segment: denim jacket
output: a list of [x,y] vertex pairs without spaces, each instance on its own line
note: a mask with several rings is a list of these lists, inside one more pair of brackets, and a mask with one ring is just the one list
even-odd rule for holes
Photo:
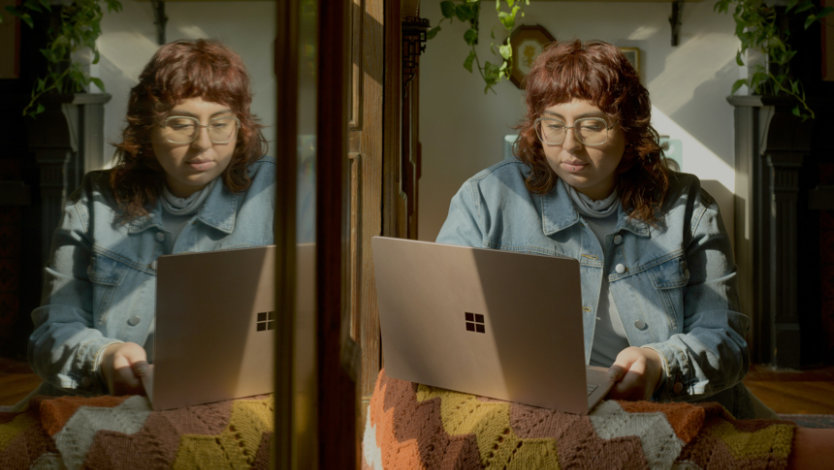
[[[52,259],[45,270],[42,305],[32,312],[34,330],[29,339],[29,361],[35,372],[46,381],[45,393],[70,389],[80,392],[97,393],[106,391],[97,373],[104,347],[119,341],[134,342],[145,347],[151,361],[154,324],[157,256],[165,254],[165,239],[172,235],[163,229],[161,205],[159,201],[149,214],[124,223],[118,221],[117,205],[109,188],[109,171],[96,171],[86,175],[81,187],[73,193],[65,205],[62,220],[54,235]],[[269,244],[273,243],[273,221],[275,202],[275,160],[266,156],[249,167],[252,185],[244,192],[232,193],[222,184],[215,184],[203,204],[177,237],[172,252],[195,252]]]
[[590,359],[602,277],[607,277],[612,298],[621,317],[629,345],[650,347],[659,353],[663,362],[663,376],[654,397],[660,400],[696,400],[711,397],[722,402],[738,416],[750,416],[744,390],[730,390],[739,384],[749,365],[745,335],[749,327],[749,318],[738,311],[735,270],[730,243],[715,202],[701,187],[696,176],[674,173],[671,178],[671,186],[659,220],[653,225],[630,217],[619,207],[616,231],[607,235],[602,246],[574,206],[561,180],[548,194],[530,193],[523,184],[529,168],[519,161],[504,161],[482,171],[464,183],[452,200],[447,218],[438,235],[437,242],[574,258],[580,262],[585,354],[586,363]]

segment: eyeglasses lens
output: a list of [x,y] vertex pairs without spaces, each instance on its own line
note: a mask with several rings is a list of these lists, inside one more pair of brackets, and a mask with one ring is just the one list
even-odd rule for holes
[[572,129],[577,140],[583,144],[591,146],[604,144],[607,140],[609,127],[606,121],[600,118],[587,118],[577,119],[572,126],[568,126],[562,121],[556,119],[544,118],[540,118],[537,127],[537,133],[541,141],[546,145],[555,146],[560,145],[564,142],[568,130]]
[[211,120],[209,124],[203,125],[195,118],[188,116],[170,116],[164,122],[162,128],[164,137],[170,142],[176,144],[189,144],[193,142],[197,139],[200,128],[206,127],[211,142],[215,144],[225,144],[230,142],[233,138],[238,125],[237,119],[233,116],[219,118]]

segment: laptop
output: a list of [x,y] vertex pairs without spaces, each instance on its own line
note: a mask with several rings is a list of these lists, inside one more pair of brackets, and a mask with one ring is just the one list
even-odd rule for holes
[[152,364],[149,375],[143,378],[143,385],[154,410],[164,410],[274,392],[273,371],[276,318],[275,295],[275,245],[160,256],[157,260],[156,314]]
[[430,242],[373,236],[372,244],[382,341],[383,363],[387,375],[405,380],[462,392],[578,414],[587,414],[608,392],[612,384],[606,368],[585,366],[579,264],[573,259],[441,244]]

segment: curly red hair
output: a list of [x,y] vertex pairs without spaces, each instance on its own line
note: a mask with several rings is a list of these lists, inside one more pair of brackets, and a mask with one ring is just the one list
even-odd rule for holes
[[123,218],[128,220],[147,213],[148,206],[156,202],[165,183],[165,174],[158,162],[151,146],[151,132],[180,101],[195,97],[229,106],[240,122],[235,149],[230,163],[221,176],[228,190],[238,192],[247,189],[251,183],[247,170],[248,166],[265,155],[267,146],[257,119],[250,111],[252,98],[249,78],[242,60],[234,51],[216,41],[199,39],[171,42],[159,48],[139,76],[139,83],[131,89],[126,119],[127,125],[123,132],[123,141],[115,146],[117,162],[110,175],[110,186],[121,209]]
[[642,84],[633,66],[617,47],[601,41],[583,42],[577,40],[569,42],[553,42],[537,57],[525,81],[527,109],[526,116],[518,126],[519,136],[514,145],[515,155],[532,169],[525,183],[531,192],[544,194],[553,189],[558,177],[547,162],[541,143],[536,135],[535,121],[547,107],[577,99],[589,101],[617,121],[625,136],[626,147],[617,171],[616,189],[623,207],[633,217],[650,222],[656,219],[655,212],[662,205],[669,187],[669,171],[659,144],[658,133],[650,126],[651,106],[648,92]]

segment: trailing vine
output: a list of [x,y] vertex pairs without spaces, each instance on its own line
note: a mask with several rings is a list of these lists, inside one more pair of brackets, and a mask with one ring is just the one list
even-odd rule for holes
[[469,25],[463,36],[465,42],[470,48],[469,53],[463,63],[464,68],[471,73],[477,69],[485,84],[484,93],[491,91],[495,92],[493,87],[503,80],[509,78],[512,64],[512,48],[510,42],[510,34],[516,26],[516,20],[524,15],[523,8],[529,5],[530,0],[496,0],[495,4],[496,16],[507,37],[498,43],[496,32],[490,30],[490,52],[499,59],[494,63],[487,60],[481,61],[476,48],[479,42],[480,30],[480,24],[479,20],[482,0],[445,0],[440,3],[442,17],[435,26],[428,31],[426,38],[430,39],[436,36],[444,22],[452,23],[458,21]]

